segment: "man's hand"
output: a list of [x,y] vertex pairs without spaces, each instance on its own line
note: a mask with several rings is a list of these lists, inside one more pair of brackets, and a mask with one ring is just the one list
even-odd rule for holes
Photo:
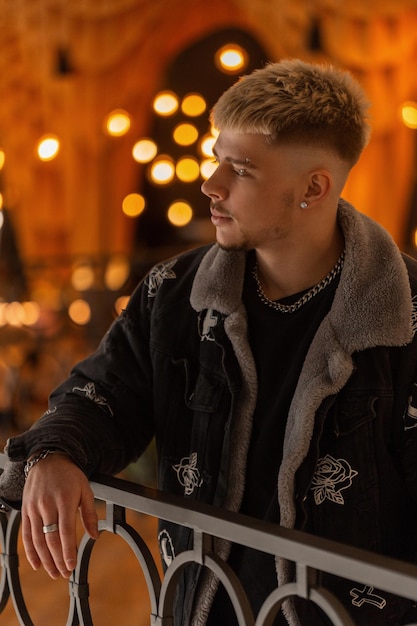
[[[94,539],[98,538],[98,522],[93,493],[86,476],[68,457],[61,455],[50,455],[31,468],[23,491],[22,512],[22,537],[27,559],[36,571],[41,565],[52,578],[64,577],[68,579],[76,564],[76,525],[77,511],[79,510],[83,525],[87,533]],[[58,531],[44,533],[43,526],[57,524]]]

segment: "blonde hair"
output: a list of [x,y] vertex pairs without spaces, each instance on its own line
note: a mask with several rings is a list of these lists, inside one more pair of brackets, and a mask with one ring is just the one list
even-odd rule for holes
[[333,148],[342,159],[354,166],[369,138],[370,128],[367,119],[368,103],[363,90],[348,72],[336,69],[330,65],[315,65],[295,59],[271,63],[241,78],[222,95],[213,108],[211,115],[211,123],[220,130],[230,130],[240,133],[264,134],[269,143],[285,143],[292,142]]

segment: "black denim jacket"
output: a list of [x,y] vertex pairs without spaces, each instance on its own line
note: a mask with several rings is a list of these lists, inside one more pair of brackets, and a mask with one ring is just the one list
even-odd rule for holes
[[[29,431],[8,441],[7,451],[14,467],[40,448],[53,447],[66,451],[89,477],[96,472],[114,474],[141,455],[154,435],[157,441],[159,489],[238,511],[243,494],[246,455],[250,439],[251,418],[256,401],[256,372],[247,338],[246,316],[241,297],[246,254],[221,250],[215,245],[193,250],[154,267],[134,292],[127,307],[111,327],[95,353],[74,368],[69,378],[51,394],[48,411]],[[289,414],[282,467],[277,481],[282,524],[396,557],[414,560],[417,481],[417,424],[413,410],[417,347],[414,335],[413,299],[417,291],[417,262],[402,255],[384,230],[341,200],[339,220],[346,242],[345,263],[332,308],[313,340]],[[380,593],[379,605],[365,599],[367,590],[332,578],[328,581],[359,624],[399,625],[403,604]],[[197,571],[192,568],[179,585],[176,624],[204,625],[216,586],[202,587],[196,597]],[[161,521],[159,535],[162,558],[167,565],[173,557],[189,547],[190,531]],[[0,484],[0,495],[19,497],[19,485],[7,483],[8,470]],[[279,560],[277,574],[280,585],[290,580],[292,568]],[[217,547],[220,557],[228,557],[230,545],[220,541]],[[298,622],[290,608],[286,613],[290,625]],[[193,602],[196,610],[190,622]],[[360,595],[365,601],[354,603]]]

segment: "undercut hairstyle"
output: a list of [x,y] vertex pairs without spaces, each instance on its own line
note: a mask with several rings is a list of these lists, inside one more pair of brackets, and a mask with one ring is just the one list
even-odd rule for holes
[[291,59],[269,64],[242,77],[222,95],[212,109],[210,121],[219,130],[231,130],[238,133],[263,134],[269,144],[295,143],[329,148],[335,150],[338,155],[351,166],[356,163],[369,138],[370,128],[367,120],[368,102],[364,92],[358,82],[347,72],[328,65],[311,64],[297,59]]

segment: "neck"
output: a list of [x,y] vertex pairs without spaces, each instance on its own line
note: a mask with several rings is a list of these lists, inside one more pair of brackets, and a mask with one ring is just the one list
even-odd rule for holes
[[266,252],[258,250],[256,252],[258,278],[265,296],[271,300],[278,300],[295,294],[308,289],[323,280],[336,264],[344,248],[343,235],[339,231],[328,245],[322,246],[307,245],[292,249],[288,254],[281,251]]

